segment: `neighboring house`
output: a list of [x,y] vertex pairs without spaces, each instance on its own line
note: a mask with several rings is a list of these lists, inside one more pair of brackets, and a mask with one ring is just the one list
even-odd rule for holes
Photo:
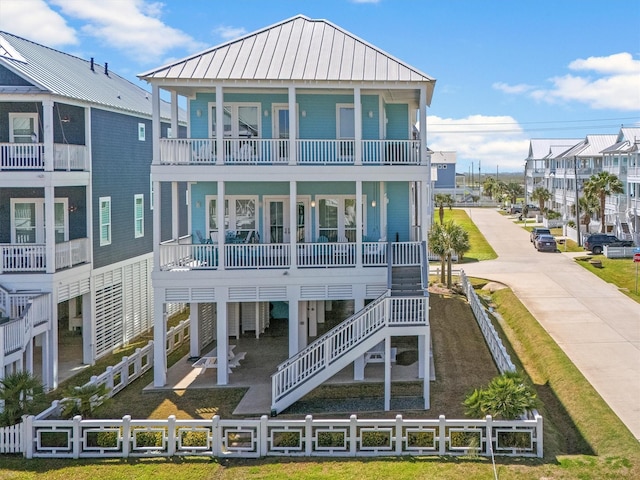
[[456,200],[458,194],[462,194],[464,191],[459,191],[456,187],[456,151],[437,151],[435,152],[430,152],[432,175],[433,194],[449,194]]
[[640,155],[639,151],[640,143],[640,128],[621,127],[614,144],[602,151],[603,157],[603,169],[617,176],[623,184],[624,192],[616,195],[606,196],[605,213],[607,217],[607,223],[613,226],[614,232],[619,238],[627,240],[634,240],[635,244],[640,246]]
[[527,198],[530,199],[533,192],[537,187],[547,188],[553,196],[554,192],[554,186],[553,181],[556,169],[555,160],[556,156],[579,143],[582,139],[544,139],[531,139],[529,145],[529,150],[525,166],[525,189]]
[[[273,373],[272,409],[276,413],[347,365],[355,364],[355,379],[364,377],[364,353],[398,335],[418,337],[420,377],[425,379],[425,406],[428,406],[429,352],[428,300],[420,282],[427,269],[423,249],[430,223],[430,167],[424,132],[414,139],[413,125],[418,118],[425,118],[436,80],[327,21],[298,16],[140,75],[152,85],[154,102],[154,158],[152,169],[154,182],[188,182],[189,224],[190,241],[160,242],[165,209],[157,202],[154,208],[154,275],[155,326],[154,385],[160,387],[167,383],[165,309],[171,301],[191,304],[191,356],[202,356],[204,346],[215,342],[218,352],[228,351],[229,338],[251,333],[254,338],[269,328],[275,310],[285,311],[289,360]],[[186,139],[166,138],[159,125],[159,91],[170,92],[174,104],[185,96],[188,110],[188,134]],[[356,313],[325,346],[313,343],[332,301],[350,302]],[[399,271],[389,265],[413,270],[414,287],[405,293],[395,286]],[[231,383],[227,355],[217,356],[217,384]]]
[[[153,239],[150,170],[153,143],[150,94],[107,69],[107,64],[102,65],[60,52],[5,32],[0,32],[0,318],[0,377],[14,371],[25,369],[40,375],[47,388],[55,388],[58,382],[85,364],[89,364],[152,327],[153,311],[151,282]],[[157,125],[166,136],[169,124]],[[177,132],[178,123],[175,118],[172,131]]]

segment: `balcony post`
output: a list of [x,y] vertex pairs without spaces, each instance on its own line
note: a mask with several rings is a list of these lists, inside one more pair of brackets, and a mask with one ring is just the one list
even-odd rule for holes
[[160,269],[161,267],[160,259],[161,227],[161,183],[152,179],[153,223],[153,243],[154,247],[153,254],[154,269]]
[[179,231],[179,226],[178,191],[178,182],[173,181],[171,184],[171,196],[172,214],[171,218],[172,224],[172,238],[177,240],[180,236]]
[[43,113],[43,132],[44,154],[44,165],[45,171],[54,171],[54,146],[53,123],[53,113],[54,103],[52,99],[45,99],[42,101]]
[[[220,85],[216,85],[215,89],[216,115],[216,130],[215,135],[216,149],[215,147],[216,155],[216,165],[223,165],[225,160],[224,157],[224,114],[223,87]],[[218,231],[224,231],[224,219],[222,216],[222,222],[223,228]]]
[[174,89],[171,93],[171,138],[179,138],[178,131],[178,94]]
[[216,337],[217,359],[217,385],[228,385],[228,358],[227,354],[228,348],[228,301],[228,288],[216,288],[216,298],[220,289],[221,299],[217,302]]
[[427,136],[427,106],[426,101],[427,97],[426,86],[422,85],[420,88],[420,105],[419,116],[420,120],[419,141],[420,164],[428,166],[427,174],[428,182],[430,186],[431,181],[430,158],[427,148],[426,140]]
[[362,165],[362,116],[361,93],[361,89],[358,87],[354,87],[354,118],[355,122],[354,129],[354,139],[355,143],[354,147],[354,165]]
[[153,382],[155,387],[161,387],[166,384],[167,368],[167,355],[166,351],[167,335],[167,321],[166,306],[164,302],[164,298],[165,294],[164,289],[156,289],[154,293],[154,326],[153,333],[154,337],[153,350],[153,361],[154,365],[153,372],[154,381]]
[[289,213],[289,225],[290,233],[289,238],[290,248],[289,261],[290,269],[297,269],[297,230],[298,226],[297,211],[297,185],[296,181],[290,181],[290,190]]
[[363,227],[363,215],[366,215],[366,208],[363,209],[362,192],[362,181],[357,179],[356,184],[356,242],[355,263],[357,268],[362,267],[363,237],[362,233]]
[[55,254],[56,249],[55,240],[55,211],[54,207],[55,203],[55,193],[53,185],[48,185],[44,187],[44,198],[45,202],[44,206],[45,222],[45,257],[46,273],[54,273],[56,269],[55,260],[56,255]]
[[224,181],[217,181],[217,218],[218,236],[217,240],[218,244],[218,270],[225,270],[227,262],[225,245],[226,237],[225,214],[225,185]]
[[[153,140],[152,145],[153,157],[152,162],[155,166],[161,164],[160,153],[160,139],[161,135],[160,114],[160,87],[156,84],[152,84],[152,134]],[[160,195],[159,189],[156,195]]]
[[298,120],[296,104],[296,92],[295,87],[292,86],[288,88],[288,99],[289,121],[289,165],[297,165],[297,148],[296,150],[298,127]]

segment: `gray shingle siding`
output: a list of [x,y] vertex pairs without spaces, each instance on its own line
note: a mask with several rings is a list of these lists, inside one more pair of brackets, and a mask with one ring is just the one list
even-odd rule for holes
[[[152,251],[152,216],[149,207],[150,167],[152,156],[152,135],[151,120],[92,108],[91,112],[92,134],[93,232],[94,268],[98,268],[144,254]],[[111,197],[111,245],[100,246],[100,232],[99,201],[100,197]],[[143,237],[135,238],[134,227],[134,198],[135,194],[144,194],[144,213],[145,229]],[[142,142],[138,138],[138,123],[145,123],[146,139]]]
[[[54,135],[54,143],[61,144],[66,144],[85,145],[85,132],[84,109],[81,107],[55,103],[53,113]],[[0,102],[0,142],[9,142],[9,113],[38,113],[38,131],[39,140],[42,142],[44,138],[43,129],[42,102]],[[70,120],[67,122],[61,121],[66,117]]]
[[7,86],[32,86],[29,82],[9,70],[5,66],[0,66],[0,85]]

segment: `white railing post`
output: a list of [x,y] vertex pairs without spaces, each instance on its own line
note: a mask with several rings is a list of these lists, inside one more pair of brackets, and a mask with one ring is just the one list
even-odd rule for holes
[[75,460],[79,458],[81,438],[81,431],[80,424],[83,418],[79,415],[73,416],[72,440],[72,455]]
[[355,457],[357,453],[358,434],[357,433],[358,429],[357,428],[357,417],[354,413],[350,416],[349,429],[349,452],[351,456]]
[[34,442],[33,433],[33,427],[34,415],[29,415],[24,417],[23,418],[23,441],[22,439],[23,446],[23,450],[25,458],[29,459],[33,459],[33,446]]
[[536,453],[538,458],[543,458],[543,417],[539,415],[535,415],[536,425]]
[[220,457],[222,453],[222,443],[220,421],[220,415],[216,415],[212,417],[212,453],[214,457]]
[[263,415],[260,417],[259,430],[257,437],[259,442],[257,450],[259,452],[260,456],[265,457],[269,451],[268,444],[268,419],[267,415]]
[[446,444],[447,440],[446,431],[446,419],[444,415],[439,415],[438,436],[438,451],[440,456],[444,456],[446,452]]
[[167,428],[167,456],[174,456],[176,449],[176,419],[175,415],[171,415],[168,417]]
[[313,419],[312,415],[306,415],[305,418],[304,441],[305,443],[305,456],[311,456],[313,451]]
[[123,458],[129,458],[132,443],[131,442],[131,415],[125,415],[122,419],[122,454]]
[[402,453],[404,439],[403,432],[403,419],[402,415],[398,414],[395,419],[396,422],[395,427],[395,452],[399,457]]

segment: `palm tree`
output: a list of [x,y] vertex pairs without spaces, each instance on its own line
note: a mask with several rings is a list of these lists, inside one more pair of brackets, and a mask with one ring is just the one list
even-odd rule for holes
[[448,288],[451,288],[452,280],[452,256],[455,254],[462,255],[470,249],[469,238],[468,233],[459,225],[450,220],[442,224],[434,224],[429,234],[429,245],[432,252],[440,257],[441,263],[441,283],[445,282],[445,261],[447,273],[446,278]]
[[544,214],[545,208],[545,204],[551,197],[551,192],[547,189],[543,187],[536,187],[532,193],[532,200],[538,201],[541,214]]
[[600,172],[591,176],[584,186],[584,192],[586,196],[593,196],[599,199],[599,212],[601,223],[601,233],[605,233],[605,205],[606,197],[610,195],[619,194],[624,192],[623,184],[617,176],[605,171]]
[[98,406],[104,404],[109,397],[109,390],[105,384],[87,384],[81,387],[74,387],[68,391],[68,395],[62,402],[62,412],[64,416],[70,418],[76,415],[80,415],[85,418],[89,418],[92,414],[94,409]]
[[45,406],[45,396],[43,386],[39,379],[30,372],[26,371],[20,371],[9,374],[0,380],[0,401],[4,402],[4,408],[0,415],[0,425],[5,426],[13,425],[19,422],[23,415],[36,413]]
[[512,205],[517,204],[517,197],[524,195],[524,189],[522,185],[514,182],[509,182],[511,183],[506,184],[504,191],[508,196]]
[[498,183],[494,177],[487,177],[483,183],[483,191],[485,195],[492,199],[499,193]]
[[449,194],[443,194],[439,193],[434,196],[434,201],[439,210],[439,215],[440,223],[442,224],[444,220],[444,207],[446,204],[450,209],[454,202],[453,197]]
[[[580,211],[584,220],[582,223],[588,225],[591,223],[592,215],[598,211],[599,205],[599,201],[597,197],[590,195],[585,194],[579,198],[579,203]],[[571,205],[572,215],[576,216],[575,204]]]
[[492,379],[486,388],[476,389],[464,400],[463,404],[466,408],[466,415],[475,418],[481,418],[487,415],[508,420],[517,418],[529,410],[536,408],[538,403],[535,391],[525,383],[522,375],[516,372],[507,372]]

